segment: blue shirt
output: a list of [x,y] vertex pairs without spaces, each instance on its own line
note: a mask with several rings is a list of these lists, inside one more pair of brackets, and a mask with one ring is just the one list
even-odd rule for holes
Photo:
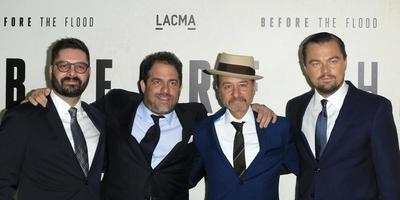
[[[151,163],[151,167],[154,169],[167,155],[174,147],[178,142],[182,141],[182,127],[178,118],[174,110],[167,114],[163,114],[164,118],[160,118],[159,122],[160,128],[160,138],[158,143],[153,153]],[[154,123],[151,117],[152,112],[141,102],[137,109],[131,134],[139,143],[144,137],[147,131]]]

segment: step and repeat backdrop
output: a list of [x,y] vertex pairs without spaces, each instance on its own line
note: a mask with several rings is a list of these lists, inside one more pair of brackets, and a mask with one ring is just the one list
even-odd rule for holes
[[[121,88],[132,91],[138,91],[137,87],[139,64],[145,56],[156,51],[172,51],[180,58],[184,65],[183,72],[183,87],[180,102],[194,101],[203,103],[211,114],[219,108],[212,86],[212,78],[200,71],[213,67],[218,53],[223,52],[255,56],[257,64],[257,74],[266,77],[258,82],[255,101],[266,105],[280,115],[284,115],[286,102],[293,97],[310,90],[299,66],[297,53],[299,45],[305,37],[315,32],[326,31],[334,33],[343,39],[346,45],[348,55],[346,79],[352,81],[357,87],[386,97],[393,103],[393,114],[398,128],[400,124],[400,68],[399,63],[400,41],[400,0],[366,0],[362,1],[322,0],[299,1],[295,0],[268,1],[260,0],[249,1],[209,0],[186,1],[174,0],[164,1],[158,0],[104,1],[82,1],[74,0],[64,1],[42,0],[38,1],[20,0],[1,0],[0,5],[0,107],[3,113],[5,108],[12,105],[32,89],[46,86],[45,69],[47,62],[47,50],[50,44],[58,39],[66,37],[76,37],[84,41],[90,49],[92,70],[90,83],[82,98],[89,103],[113,88]],[[281,200],[293,199],[295,183],[295,177],[291,175],[282,176],[280,187]],[[204,199],[204,183],[191,190],[191,199]]]

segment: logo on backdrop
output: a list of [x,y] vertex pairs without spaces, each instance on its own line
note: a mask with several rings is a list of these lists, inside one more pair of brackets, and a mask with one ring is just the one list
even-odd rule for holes
[[29,16],[28,17],[24,16],[14,17],[16,16],[5,16],[0,18],[2,19],[0,26],[7,28],[22,28],[39,27],[48,28],[61,27],[76,28],[80,28],[95,27],[95,18],[91,16],[78,16],[80,17],[74,16],[39,16],[35,17]]
[[339,17],[341,18],[333,17],[289,17],[283,16],[275,17],[269,16],[271,17],[266,17],[262,16],[264,17],[260,17],[260,24],[261,28],[273,29],[286,28],[339,28],[344,29],[342,28],[349,29],[374,29],[378,28],[379,22],[378,17]]
[[182,28],[186,30],[196,30],[196,20],[194,15],[192,14],[156,14],[155,17],[155,30],[161,30],[178,28]]

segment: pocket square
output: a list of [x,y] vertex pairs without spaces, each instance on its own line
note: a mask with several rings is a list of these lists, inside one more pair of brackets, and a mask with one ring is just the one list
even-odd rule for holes
[[193,142],[193,135],[191,135],[188,141],[188,144]]

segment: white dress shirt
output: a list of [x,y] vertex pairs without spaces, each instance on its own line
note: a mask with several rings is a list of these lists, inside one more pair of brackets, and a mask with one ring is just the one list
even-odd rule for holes
[[[87,146],[88,153],[89,171],[93,160],[97,147],[99,139],[100,133],[88,116],[86,112],[82,108],[80,100],[74,107],[77,108],[77,121],[80,126],[85,138]],[[53,92],[51,92],[50,96],[56,108],[63,125],[68,138],[71,144],[72,149],[74,150],[74,142],[72,134],[70,125],[71,117],[68,111],[71,107],[70,105],[63,100]]]
[[218,140],[221,148],[226,157],[233,167],[233,153],[234,139],[236,131],[234,127],[231,123],[231,121],[240,122],[245,122],[243,125],[243,129],[244,143],[245,153],[246,169],[249,166],[259,152],[259,142],[257,133],[255,120],[252,109],[249,108],[245,116],[241,119],[236,119],[227,108],[225,114],[215,121],[215,127],[217,135]]
[[302,130],[315,157],[315,135],[316,123],[318,116],[322,109],[321,100],[324,99],[328,100],[326,105],[327,113],[327,144],[329,141],[329,139],[336,120],[339,114],[340,110],[342,106],[349,87],[345,81],[340,88],[334,93],[327,98],[322,97],[316,90],[313,96],[310,101],[306,109],[303,117],[302,126]]

